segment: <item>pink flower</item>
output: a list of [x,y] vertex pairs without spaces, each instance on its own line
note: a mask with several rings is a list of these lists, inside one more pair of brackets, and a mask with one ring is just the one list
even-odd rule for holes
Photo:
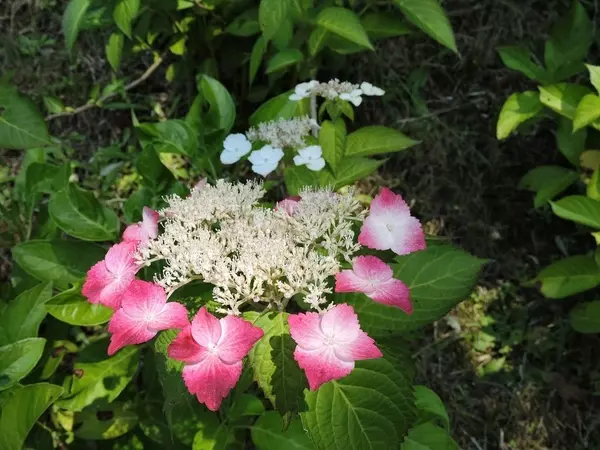
[[183,328],[189,325],[187,311],[183,305],[175,302],[168,302],[163,288],[150,282],[134,280],[127,290],[122,301],[121,308],[116,311],[109,322],[108,331],[112,334],[108,351],[109,356],[113,354],[124,346],[144,343],[155,337],[158,331],[174,328]]
[[87,298],[90,303],[100,303],[108,307],[115,309],[119,309],[123,295],[135,277],[135,275],[139,268],[134,259],[133,255],[138,244],[134,242],[124,242],[113,246],[108,251],[104,259],[96,264],[88,271],[86,279],[82,289],[82,294]]
[[324,313],[320,314],[313,312],[291,315],[288,318],[291,336],[297,344],[294,354],[294,358],[305,372],[311,390],[316,390],[324,383],[341,378],[349,374],[353,370],[356,360],[379,358],[383,355],[374,343],[376,342],[360,329],[358,319],[352,307],[346,304],[340,304]]
[[397,255],[403,255],[426,248],[424,234],[419,221],[410,215],[409,208],[400,195],[395,194],[387,188],[382,188],[381,192],[373,199],[370,208],[370,214],[365,220],[358,239],[360,244],[372,249],[383,250],[392,249]]
[[285,212],[290,216],[294,214],[298,208],[301,197],[297,196],[292,196],[286,198],[275,205],[275,210],[281,210]]
[[193,320],[191,326],[186,327],[172,342],[167,352],[171,358],[187,363],[182,372],[184,382],[189,391],[193,394],[212,411],[218,410],[222,401],[238,381],[242,371],[242,360],[252,347],[263,335],[263,330],[240,318],[233,316],[227,316],[219,320],[202,307]]
[[409,314],[412,312],[412,306],[410,302],[410,289],[401,281],[393,278],[393,272],[390,266],[380,259],[374,256],[360,256],[354,259],[352,270],[344,270],[336,274],[335,292],[360,292],[365,294],[376,302],[397,307]]
[[143,243],[156,238],[158,234],[158,226],[159,214],[155,211],[148,207],[143,207],[143,221],[128,226],[123,233],[122,238],[124,242],[130,242]]
[[206,177],[202,178],[195,184],[193,188],[197,190],[199,190],[207,186],[208,185],[208,181]]

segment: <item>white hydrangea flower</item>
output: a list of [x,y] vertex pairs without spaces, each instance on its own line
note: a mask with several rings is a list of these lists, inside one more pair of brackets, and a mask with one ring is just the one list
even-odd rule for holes
[[246,134],[249,140],[253,142],[260,141],[268,143],[274,147],[281,148],[289,147],[294,148],[305,146],[305,138],[311,134],[312,129],[316,126],[318,130],[318,125],[315,120],[306,116],[301,117],[296,117],[289,119],[282,119],[261,123],[256,127],[249,129]]
[[360,89],[364,95],[371,96],[382,96],[386,93],[385,92],[384,90],[367,82],[363,82],[360,86]]
[[308,169],[314,171],[318,171],[322,170],[325,166],[325,161],[322,156],[322,148],[318,145],[314,145],[298,150],[298,155],[293,158],[294,162],[297,166],[306,165]]
[[228,135],[223,144],[224,149],[220,156],[221,162],[226,165],[235,163],[242,157],[252,150],[252,145],[245,135],[240,133]]
[[352,92],[348,93],[343,93],[339,95],[340,99],[345,100],[351,102],[354,106],[359,107],[362,102],[362,98],[361,96],[363,93],[361,89],[354,89]]
[[279,162],[283,157],[284,153],[282,149],[270,145],[266,145],[259,150],[253,151],[247,159],[252,163],[252,171],[264,177],[276,169]]
[[319,86],[319,82],[315,80],[311,80],[310,82],[305,82],[298,84],[295,88],[294,94],[290,95],[289,99],[294,101],[298,101],[311,96],[312,95],[312,91],[315,87]]

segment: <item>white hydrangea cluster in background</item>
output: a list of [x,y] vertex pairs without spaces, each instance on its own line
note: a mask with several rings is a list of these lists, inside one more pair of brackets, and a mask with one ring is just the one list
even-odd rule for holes
[[319,82],[315,80],[308,82],[301,83],[296,86],[295,91],[289,98],[296,101],[311,97],[318,96],[323,97],[329,100],[333,100],[339,98],[350,102],[358,107],[362,102],[362,95],[371,96],[381,96],[385,94],[385,91],[365,81],[359,85],[348,82],[340,82],[337,78],[326,82]]
[[246,132],[246,137],[252,142],[261,141],[266,142],[274,147],[281,148],[287,147],[294,148],[305,147],[305,138],[311,134],[313,128],[318,126],[317,121],[306,116],[289,119],[281,119],[274,121],[264,122]]
[[283,308],[292,296],[299,294],[314,310],[321,311],[327,308],[326,294],[332,293],[326,280],[340,271],[340,260],[349,261],[360,247],[355,238],[354,225],[363,221],[366,213],[351,191],[341,195],[328,190],[304,190],[294,207],[293,214],[284,208],[269,209],[259,206],[258,202],[265,192],[258,183],[234,184],[219,179],[215,186],[206,185],[193,189],[188,198],[167,197],[168,205],[161,213],[164,218],[164,230],[157,238],[140,245],[137,256],[141,264],[148,265],[155,261],[164,260],[164,269],[154,280],[170,295],[178,288],[194,280],[201,280],[214,285],[213,298],[220,305],[219,312],[239,315],[241,306],[249,302],[264,303],[267,308]]

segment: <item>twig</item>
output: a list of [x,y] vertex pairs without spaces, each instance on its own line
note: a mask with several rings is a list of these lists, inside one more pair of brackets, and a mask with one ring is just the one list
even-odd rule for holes
[[[71,111],[67,111],[53,114],[46,116],[45,120],[48,121],[61,117],[70,116],[78,114],[98,106],[113,97],[119,94],[121,92],[112,92],[103,96],[95,102],[80,106]],[[141,76],[124,87],[123,92],[126,92],[135,88],[149,78],[160,66],[164,60],[164,56],[159,56],[154,62]]]

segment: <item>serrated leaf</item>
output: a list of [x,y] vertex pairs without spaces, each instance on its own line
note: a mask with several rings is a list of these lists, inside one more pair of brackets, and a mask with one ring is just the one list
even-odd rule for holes
[[87,299],[81,295],[79,287],[76,287],[63,292],[51,298],[45,305],[45,307],[49,314],[61,321],[72,325],[81,326],[93,326],[102,324],[108,322],[112,316],[113,310],[100,304],[93,304],[87,301]]
[[536,116],[543,110],[543,106],[539,98],[539,93],[532,91],[527,91],[522,93],[514,93],[507,99],[503,106],[498,119],[496,135],[499,140],[505,139],[513,132],[517,129],[519,125]]
[[539,166],[528,172],[519,182],[519,189],[524,189],[532,191],[536,193],[534,203],[535,209],[544,205],[566,189],[572,184],[580,178],[577,172],[558,166]]
[[411,22],[440,43],[457,53],[457,49],[454,36],[451,25],[444,11],[437,0],[395,0],[396,5],[398,6],[407,18]]
[[140,6],[140,0],[118,0],[118,1],[113,11],[113,17],[119,29],[127,36],[131,39],[132,37],[132,25],[139,12]]
[[411,30],[403,19],[389,14],[378,12],[369,12],[362,16],[360,20],[363,27],[371,39],[381,39],[410,34]]
[[305,166],[290,166],[285,168],[284,173],[284,181],[289,195],[293,196],[298,195],[303,187],[324,187],[333,185],[335,180],[332,174],[326,169],[317,172],[309,169]]
[[592,256],[582,255],[578,255],[563,259],[553,263],[541,271],[532,282],[539,283],[541,293],[548,298],[557,299],[564,298],[574,294],[588,290],[600,285],[600,269]]
[[286,49],[277,53],[269,60],[267,64],[266,73],[268,74],[282,70],[295,65],[302,61],[304,58],[304,56],[300,50],[296,49]]
[[259,69],[267,47],[267,42],[261,35],[255,42],[251,54],[250,58],[249,77],[249,84],[252,85]]
[[402,280],[410,289],[413,312],[410,316],[399,309],[377,303],[363,295],[353,294],[336,296],[339,302],[346,302],[353,306],[359,317],[362,328],[371,336],[384,336],[392,333],[396,334],[418,329],[439,319],[449,312],[456,304],[468,297],[477,280],[480,269],[487,262],[463,251],[449,246],[436,246],[407,255],[397,257],[397,264],[393,265],[395,278]]
[[46,315],[46,311],[44,305],[50,298],[52,293],[52,283],[41,283],[36,286],[22,293],[17,297],[11,301],[4,307],[0,316],[0,345],[9,344],[26,338],[37,337],[39,327]]
[[600,201],[583,196],[574,195],[574,196],[565,197],[555,202],[551,202],[551,206],[554,214],[564,219],[573,221],[580,224],[588,226],[593,228],[600,229]]
[[600,97],[593,94],[588,94],[581,99],[576,109],[573,122],[573,130],[576,131],[591,124],[596,128],[599,128],[600,124],[594,123],[600,116]]
[[19,340],[10,344],[0,347],[0,391],[6,390],[18,382],[33,370],[42,355],[46,341],[45,339],[33,337]]
[[376,171],[387,160],[378,160],[362,157],[344,157],[337,167],[335,175],[335,181],[334,188],[338,189],[344,186],[352,184]]
[[121,60],[124,42],[124,35],[118,32],[116,32],[110,35],[105,51],[106,53],[107,59],[112,68],[115,72],[118,70]]
[[71,0],[65,10],[62,21],[62,27],[66,45],[68,50],[71,51],[73,47],[80,29],[86,13],[91,4],[91,0]]
[[261,0],[259,7],[259,20],[260,28],[266,40],[271,40],[279,30],[280,24],[284,22],[288,16],[288,10],[289,4],[287,0]]
[[585,149],[585,144],[587,135],[587,131],[585,128],[578,131],[574,132],[572,126],[574,122],[562,116],[559,121],[558,127],[556,135],[557,146],[559,150],[573,166],[578,167],[580,166],[580,158]]
[[395,129],[382,126],[366,126],[348,135],[347,143],[345,151],[345,156],[369,156],[378,154],[382,154],[404,150],[420,143],[408,137]]
[[366,32],[362,26],[358,17],[355,13],[348,9],[340,7],[329,7],[322,10],[316,18],[316,24],[329,32],[339,36],[360,46],[361,47],[373,50],[373,47]]
[[345,122],[339,119],[334,122],[330,121],[325,121],[321,124],[321,128],[319,134],[319,145],[322,147],[323,157],[335,173],[339,163],[343,159],[346,146],[346,129]]
[[547,78],[546,71],[541,67],[532,61],[532,55],[529,50],[521,46],[508,46],[504,47],[500,47],[497,49],[504,64],[509,68],[520,72],[532,80],[537,81],[543,84]]
[[569,319],[572,328],[579,332],[588,334],[591,333],[600,333],[600,300],[595,300],[597,301],[585,302],[580,303],[570,310]]
[[293,417],[287,427],[285,427],[281,416],[278,411],[267,411],[252,425],[251,430],[252,441],[258,450],[312,450],[314,448],[307,434],[302,427],[301,420],[297,417]]
[[422,417],[429,419],[438,419],[448,432],[450,429],[450,420],[444,404],[438,395],[430,389],[425,386],[418,385],[414,386],[415,398],[415,405],[420,412]]
[[44,383],[38,383],[25,386],[14,386],[11,390],[3,391],[0,395],[0,409],[2,412],[0,415],[0,449],[12,450],[21,449],[28,434],[38,419],[51,404],[62,394],[63,390],[60,386]]
[[584,96],[591,92],[587,87],[575,84],[565,83],[561,83],[543,87],[539,86],[540,96],[540,102],[559,114],[572,120],[574,119],[576,110],[579,103]]
[[244,316],[255,325],[263,329],[265,335],[256,344],[248,354],[248,358],[252,368],[255,380],[276,409],[282,413],[301,410],[303,403],[303,391],[306,385],[306,379],[293,357],[293,352],[295,348],[295,344],[290,335],[287,321],[288,313],[271,313],[260,316],[256,313],[248,313]]
[[423,423],[411,429],[401,446],[401,450],[460,450],[458,446],[445,430],[431,423]]

